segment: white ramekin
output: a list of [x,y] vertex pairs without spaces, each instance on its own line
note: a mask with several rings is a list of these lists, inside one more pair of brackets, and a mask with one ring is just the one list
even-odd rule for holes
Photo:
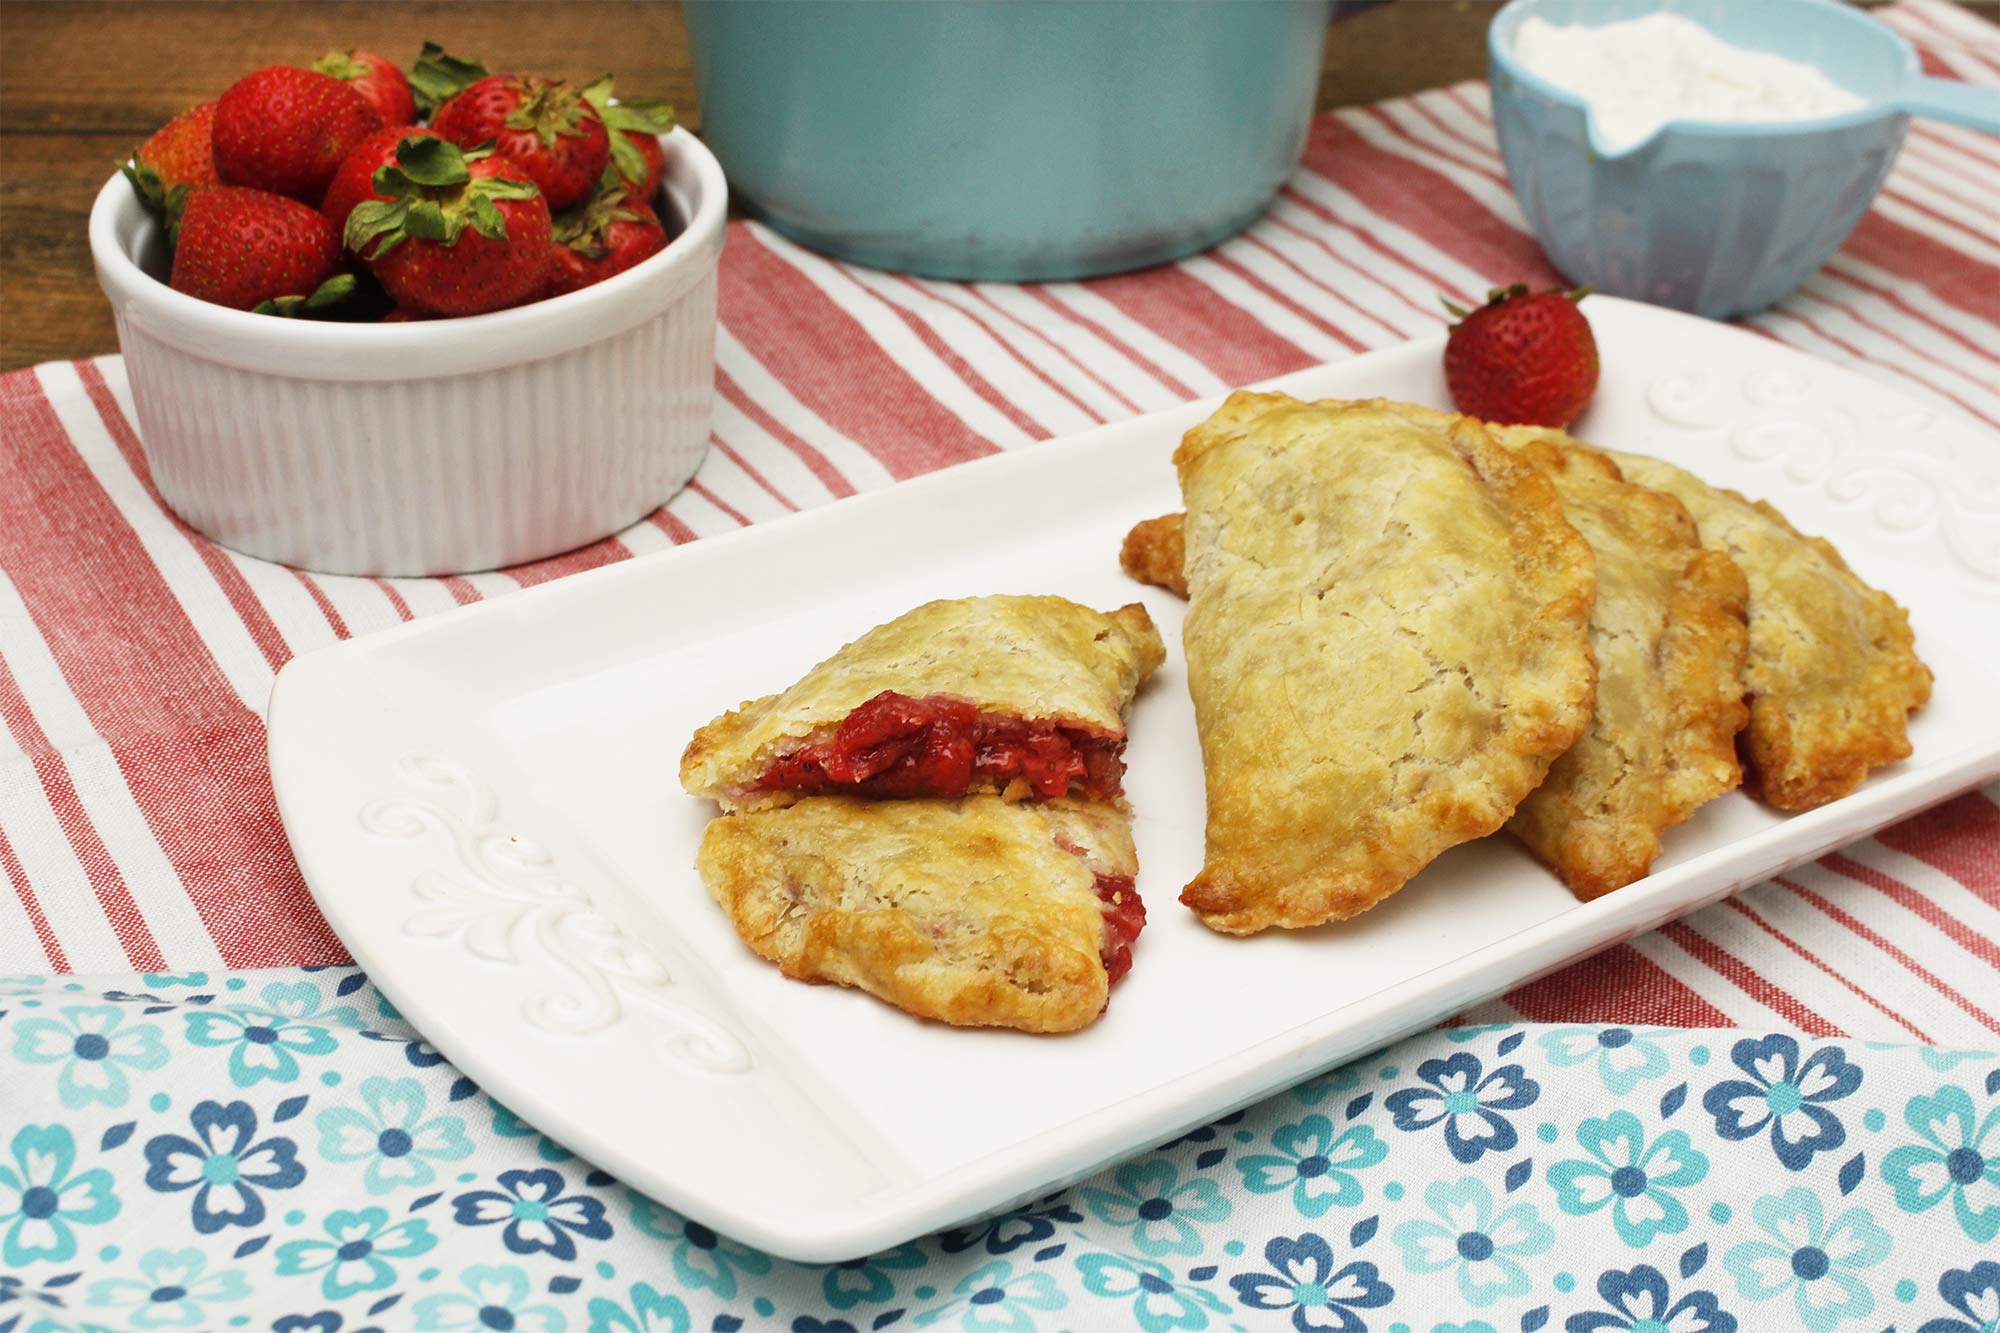
[[562,297],[473,318],[354,326],[252,315],[197,300],[165,285],[165,237],[123,178],[114,174],[94,203],[88,229],[96,273],[114,311],[147,459],[162,497],[193,527],[237,551],[309,569],[346,574],[411,575],[474,571],[536,559],[586,544],[636,521],[678,491],[707,452],[712,404],[717,265],[724,237],[727,187],[716,159],[691,134],[677,130],[664,137],[666,190],[685,227],[663,252],[604,282]]

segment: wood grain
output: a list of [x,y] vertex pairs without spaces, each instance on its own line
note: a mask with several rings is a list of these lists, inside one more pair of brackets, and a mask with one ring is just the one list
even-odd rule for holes
[[[672,100],[687,125],[699,128],[698,107],[679,0],[506,0],[374,2],[363,0],[160,0],[138,4],[91,0],[0,0],[0,327],[0,370],[117,349],[109,312],[96,285],[84,237],[89,205],[119,162],[145,136],[186,106],[215,96],[243,73],[269,63],[305,63],[326,50],[360,44],[407,61],[428,37],[489,64],[582,79],[615,70],[622,91]],[[1398,0],[1353,14],[1330,29],[1318,102],[1321,109],[1372,101],[1478,75],[1485,69],[1484,33],[1500,0]],[[2000,19],[2000,0],[1973,6]]]

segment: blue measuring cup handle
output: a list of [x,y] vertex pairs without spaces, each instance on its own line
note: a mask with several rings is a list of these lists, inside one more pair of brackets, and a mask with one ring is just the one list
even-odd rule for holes
[[2000,90],[1958,81],[1933,77],[1920,77],[1910,81],[1893,102],[1897,108],[1910,114],[1936,119],[1982,131],[2000,134]]

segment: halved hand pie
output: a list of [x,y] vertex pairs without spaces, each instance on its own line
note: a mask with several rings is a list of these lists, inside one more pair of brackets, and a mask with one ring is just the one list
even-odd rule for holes
[[1693,515],[1705,546],[1730,554],[1747,578],[1749,641],[1746,680],[1751,699],[1749,724],[1740,742],[1747,764],[1746,786],[1781,810],[1814,808],[1852,792],[1872,768],[1910,755],[1907,715],[1929,699],[1933,675],[1917,656],[1907,614],[1892,598],[1856,577],[1829,542],[1801,534],[1774,507],[1710,485],[1668,462],[1607,450],[1628,480],[1675,495]]
[[1590,549],[1566,520],[1548,477],[1498,444],[1478,421],[1385,401],[1300,403],[1282,395],[1238,393],[1184,439],[1175,458],[1187,507],[1185,573],[1191,599],[1184,636],[1208,791],[1206,864],[1182,897],[1210,927],[1237,934],[1352,917],[1392,893],[1444,849],[1497,830],[1589,723],[1596,681],[1586,630],[1594,589]]
[[1132,886],[1138,862],[1124,812],[1113,805],[1062,800],[1028,805],[981,794],[957,800],[873,801],[848,797],[807,797],[788,807],[739,812],[710,823],[697,860],[704,883],[747,944],[793,979],[857,987],[916,1015],[962,1026],[1005,1026],[1032,1032],[1063,1032],[1087,1026],[1104,1010],[1110,986],[1129,968],[1131,944],[1144,924],[1144,910]]
[[1613,462],[1556,431],[1530,427],[1493,427],[1497,438],[1548,473],[1563,501],[1565,515],[1594,550],[1597,592],[1589,628],[1598,669],[1597,700],[1588,731],[1553,764],[1544,782],[1523,800],[1507,826],[1585,901],[1645,877],[1658,852],[1663,830],[1683,822],[1699,805],[1738,786],[1741,776],[1734,739],[1747,718],[1742,675],[1747,641],[1744,576],[1727,554],[1702,548],[1694,519],[1674,496],[1626,482]]
[[747,703],[701,728],[683,753],[680,778],[687,791],[739,808],[788,803],[805,795],[834,793],[893,798],[950,798],[995,791],[1014,799],[1048,799],[1069,794],[1107,800],[1120,794],[1125,729],[1122,715],[1137,687],[1163,660],[1162,642],[1143,607],[1134,604],[1107,615],[1055,596],[993,596],[930,602],[859,637],[783,693]]

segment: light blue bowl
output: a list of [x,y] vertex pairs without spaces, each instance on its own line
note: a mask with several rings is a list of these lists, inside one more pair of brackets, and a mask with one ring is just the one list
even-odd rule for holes
[[[2000,131],[2000,92],[1922,76],[1916,53],[1904,39],[1855,9],[1830,0],[1515,0],[1491,24],[1488,40],[1494,119],[1516,196],[1552,264],[1574,283],[1720,319],[1764,309],[1793,291],[1843,242],[1869,206],[1895,159],[1911,113]],[[1600,25],[1665,9],[1697,22],[1732,44],[1811,64],[1868,105],[1837,116],[1781,123],[1673,122],[1637,144],[1609,150],[1582,99],[1524,70],[1511,55],[1515,32],[1530,15],[1561,25]]]
[[782,233],[815,249],[866,264],[939,277],[1017,280],[1075,278],[1158,263],[1207,247],[1243,228],[1260,213],[1298,162],[1309,124],[1330,8],[1325,0],[691,0],[685,8],[702,112],[702,137],[724,165],[734,198]]

